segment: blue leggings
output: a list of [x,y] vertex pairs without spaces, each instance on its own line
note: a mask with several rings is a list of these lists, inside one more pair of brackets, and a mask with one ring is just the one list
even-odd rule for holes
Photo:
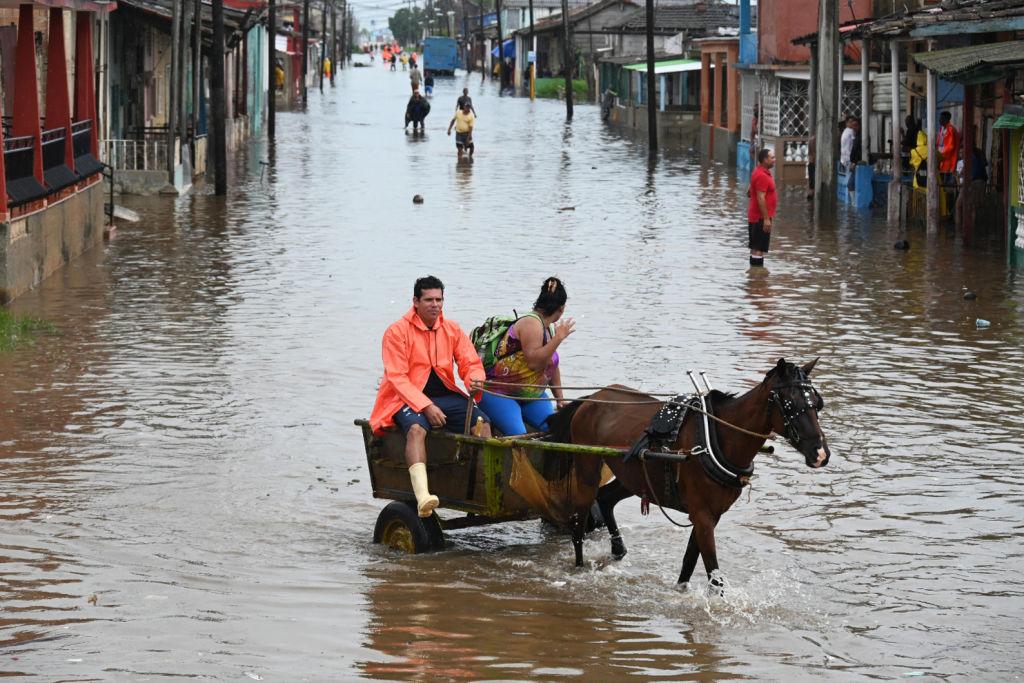
[[[528,431],[526,423],[540,429],[547,429],[546,421],[548,417],[555,412],[555,402],[551,400],[538,400],[520,401],[512,398],[490,394],[484,394],[479,405],[491,420],[492,424],[505,435],[513,435],[524,434]],[[543,395],[550,399],[550,395],[546,390]]]

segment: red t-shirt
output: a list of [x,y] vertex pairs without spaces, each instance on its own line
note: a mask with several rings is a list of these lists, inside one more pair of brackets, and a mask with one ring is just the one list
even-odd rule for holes
[[748,222],[755,223],[766,217],[761,215],[757,199],[757,192],[765,192],[765,202],[769,217],[774,217],[776,212],[777,198],[774,180],[771,174],[762,166],[758,165],[752,174],[749,189]]

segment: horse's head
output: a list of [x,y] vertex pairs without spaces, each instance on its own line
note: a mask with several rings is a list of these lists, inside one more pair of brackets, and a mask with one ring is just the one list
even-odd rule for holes
[[780,358],[775,368],[768,372],[764,381],[769,390],[769,419],[772,431],[785,435],[788,442],[804,456],[807,467],[818,468],[828,464],[830,452],[818,421],[818,413],[823,407],[823,399],[811,383],[810,375],[818,359],[801,367]]

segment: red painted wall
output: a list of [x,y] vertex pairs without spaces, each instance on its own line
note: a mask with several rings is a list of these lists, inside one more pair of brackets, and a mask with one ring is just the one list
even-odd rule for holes
[[[782,63],[806,63],[810,57],[808,46],[793,46],[791,40],[817,31],[818,11],[819,0],[760,0],[757,10],[758,34],[758,61],[763,64]],[[856,19],[869,18],[872,12],[872,0],[843,0],[839,5],[841,23]]]

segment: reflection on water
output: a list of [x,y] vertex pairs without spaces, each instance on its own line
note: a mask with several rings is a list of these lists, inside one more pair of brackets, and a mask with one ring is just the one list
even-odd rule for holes
[[[144,219],[14,303],[14,310],[51,320],[59,331],[0,358],[0,516],[0,673],[42,674],[48,679],[184,676],[335,680],[349,678],[596,679],[900,677],[906,674],[1001,679],[1019,674],[1021,469],[1022,285],[1005,270],[998,242],[982,233],[971,250],[947,234],[931,240],[912,228],[910,252],[891,249],[899,234],[867,213],[840,211],[835,227],[814,224],[801,185],[780,188],[780,213],[765,270],[747,267],[744,186],[733,171],[679,151],[649,161],[643,143],[600,126],[597,107],[581,106],[568,126],[561,103],[500,97],[475,78],[439,79],[425,135],[403,135],[400,120],[408,89],[404,75],[377,68],[343,70],[335,90],[312,95],[309,114],[281,114],[276,147],[258,143],[235,154],[230,196],[216,199],[206,187],[185,198],[125,198]],[[725,602],[675,591],[686,536],[628,499],[617,510],[631,553],[614,563],[602,531],[587,538],[587,568],[574,571],[569,541],[528,522],[451,533],[452,550],[430,557],[398,558],[369,543],[380,502],[371,498],[360,437],[351,420],[368,414],[380,369],[379,334],[408,307],[413,279],[428,272],[446,281],[446,313],[467,328],[496,313],[530,307],[536,283],[552,273],[564,278],[577,331],[560,351],[565,382],[586,385],[622,382],[652,390],[686,390],[686,368],[705,369],[717,389],[743,392],[782,356],[799,363],[821,356],[814,375],[828,406],[822,420],[835,454],[827,470],[810,472],[788,445],[758,459],[755,484],[718,525],[719,558],[730,586]],[[474,162],[456,163],[447,117],[465,83],[479,113]]]

